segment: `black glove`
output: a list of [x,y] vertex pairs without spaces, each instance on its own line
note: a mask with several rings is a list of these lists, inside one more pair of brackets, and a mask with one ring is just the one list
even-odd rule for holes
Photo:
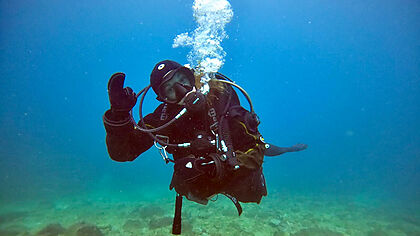
[[112,112],[128,112],[135,106],[137,99],[136,95],[130,87],[123,88],[124,85],[125,75],[124,73],[120,72],[113,74],[109,80],[108,85],[108,91],[111,107]]

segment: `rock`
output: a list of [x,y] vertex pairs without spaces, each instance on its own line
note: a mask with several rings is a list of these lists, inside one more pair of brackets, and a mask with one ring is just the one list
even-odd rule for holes
[[61,226],[62,225],[58,223],[54,223],[46,226],[42,229],[35,235],[40,236],[57,236],[64,233],[66,230],[65,228]]
[[134,210],[130,213],[130,217],[139,218],[149,218],[163,216],[165,212],[161,207],[153,205],[148,205],[136,209]]
[[0,235],[3,236],[16,236],[20,235],[20,232],[19,231],[11,230],[1,230],[0,228]]
[[22,225],[11,225],[4,228],[0,227],[0,236],[27,236],[32,234],[29,234],[28,230],[29,229]]
[[128,232],[135,232],[139,230],[139,229],[144,227],[143,222],[138,220],[127,220],[123,226],[123,229]]
[[190,221],[183,220],[182,223],[182,234],[185,235],[197,235],[193,233],[193,226],[190,222]]
[[100,229],[95,225],[86,223],[85,222],[81,222],[75,224],[70,227],[69,228],[66,233],[66,236],[102,236],[104,235]]
[[103,236],[103,234],[99,228],[97,226],[93,225],[87,225],[78,229],[76,233],[77,236]]
[[255,236],[255,234],[251,232],[245,231],[240,232],[240,235],[243,236]]
[[291,236],[343,236],[343,234],[327,229],[317,228],[309,228],[307,229],[303,229],[295,233],[291,234]]
[[284,232],[280,230],[281,231],[277,231],[273,233],[273,236],[286,236],[288,235]]
[[370,231],[367,234],[367,236],[385,236],[390,235],[384,231],[380,229],[375,229]]
[[29,214],[28,212],[18,211],[14,212],[10,212],[6,213],[0,215],[0,224],[10,222],[16,220],[20,220],[25,217]]
[[409,231],[411,232],[406,232],[406,236],[419,236],[420,235],[420,231]]
[[151,229],[151,230],[163,227],[165,227],[172,224],[173,221],[171,217],[164,217],[160,218],[157,218],[150,220],[149,225],[149,229]]
[[106,225],[103,226],[99,227],[98,227],[103,234],[107,235],[109,234],[114,230],[112,225],[110,224]]
[[278,226],[281,224],[281,221],[278,219],[271,219],[269,223],[271,224],[269,225],[275,226],[273,227]]

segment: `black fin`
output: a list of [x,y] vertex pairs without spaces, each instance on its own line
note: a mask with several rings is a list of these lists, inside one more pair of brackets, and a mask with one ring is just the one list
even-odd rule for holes
[[181,219],[182,203],[183,197],[179,194],[177,194],[176,197],[175,208],[175,212],[173,222],[172,230],[172,234],[176,235],[180,235],[181,233]]
[[267,142],[266,146],[266,148],[268,144],[268,149],[267,147],[265,150],[264,155],[267,156],[277,156],[282,154],[289,151],[287,150],[289,149],[285,148],[276,146],[272,144],[269,144]]

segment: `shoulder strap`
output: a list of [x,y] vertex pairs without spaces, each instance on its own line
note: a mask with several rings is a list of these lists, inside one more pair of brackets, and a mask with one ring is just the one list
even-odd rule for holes
[[221,193],[230,199],[234,204],[237,209],[239,216],[241,215],[242,211],[243,211],[241,206],[238,200],[234,197],[229,194],[225,193]]

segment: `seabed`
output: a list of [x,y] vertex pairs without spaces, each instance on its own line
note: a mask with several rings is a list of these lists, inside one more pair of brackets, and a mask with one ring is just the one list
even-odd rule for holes
[[[182,235],[208,235],[223,236],[227,235],[284,236],[328,236],[351,235],[383,236],[420,235],[420,221],[419,212],[413,208],[405,209],[387,202],[359,196],[351,196],[294,194],[272,191],[258,204],[242,204],[244,212],[238,217],[235,206],[223,195],[218,196],[217,201],[211,202],[206,206],[184,200],[182,215],[183,221]],[[154,235],[170,235],[174,208],[175,193],[166,189],[158,190],[154,188],[153,192],[147,191],[108,193],[97,193],[68,195],[55,200],[36,200],[6,203],[0,206],[0,236],[14,235],[25,236],[35,235],[50,236],[58,235],[69,236],[92,236],[107,235],[111,236]]]

